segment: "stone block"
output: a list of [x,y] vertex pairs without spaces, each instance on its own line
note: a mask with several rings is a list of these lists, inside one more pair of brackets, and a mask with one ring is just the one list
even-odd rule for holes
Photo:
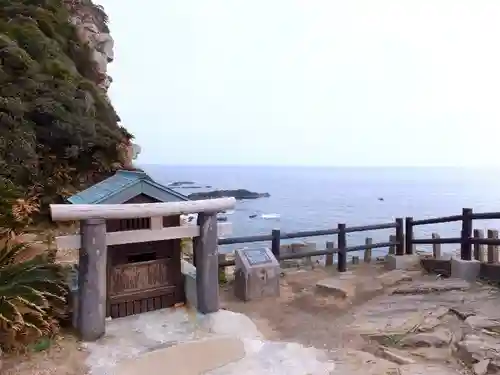
[[[317,250],[317,246],[316,243],[308,242],[298,242],[294,243],[281,245],[280,250],[280,255],[301,254],[306,254]],[[324,256],[313,256],[309,257],[305,257],[295,259],[283,260],[280,263],[282,268],[298,268],[308,266],[313,266],[318,265],[324,262]]]
[[235,253],[235,265],[234,292],[236,297],[244,301],[268,297],[278,297],[280,293],[280,267],[278,262],[269,248],[250,248],[248,249],[238,249]]
[[451,257],[451,277],[460,279],[468,281],[473,281],[477,279],[480,273],[480,267],[481,263],[476,260],[463,260],[457,257]]
[[338,277],[332,277],[321,280],[316,283],[316,287],[321,291],[341,298],[350,298],[354,296],[356,291],[356,286],[357,282],[355,276],[347,277],[351,275],[342,275],[342,278]]
[[418,255],[399,255],[389,254],[386,258],[385,268],[389,270],[402,269],[410,269],[414,268],[419,265],[420,259]]
[[181,260],[181,271],[183,275],[184,279],[184,287],[187,305],[193,308],[193,309],[197,309],[197,297],[196,274],[196,270],[195,266],[184,260]]

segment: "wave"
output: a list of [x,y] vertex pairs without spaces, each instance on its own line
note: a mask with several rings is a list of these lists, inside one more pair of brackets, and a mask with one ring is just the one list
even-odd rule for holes
[[263,219],[280,219],[280,214],[276,213],[271,213],[269,214],[262,214],[260,217]]

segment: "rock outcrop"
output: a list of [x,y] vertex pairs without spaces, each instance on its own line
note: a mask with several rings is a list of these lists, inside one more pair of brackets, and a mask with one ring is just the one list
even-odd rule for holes
[[218,190],[206,192],[198,192],[187,195],[189,199],[194,200],[209,199],[216,198],[229,197],[233,197],[238,200],[255,199],[265,197],[270,197],[270,193],[260,193],[254,192],[244,189],[238,189],[234,190]]
[[89,0],[64,0],[70,12],[71,16],[69,21],[75,26],[77,34],[81,42],[87,45],[91,51],[92,62],[95,66],[98,75],[98,79],[96,83],[102,90],[107,91],[113,79],[107,74],[107,65],[114,60],[114,41],[109,33],[109,29],[107,25],[107,16],[102,6],[96,5]]

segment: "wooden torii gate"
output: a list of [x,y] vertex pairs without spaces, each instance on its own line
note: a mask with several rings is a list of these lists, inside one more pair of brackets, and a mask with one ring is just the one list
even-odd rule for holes
[[[105,333],[107,273],[107,245],[134,243],[194,237],[194,253],[196,261],[196,291],[198,311],[205,314],[219,311],[218,250],[217,252],[218,233],[217,213],[234,208],[235,198],[221,198],[207,200],[160,203],[118,204],[96,204],[80,205],[52,204],[50,208],[53,221],[80,221],[80,235],[63,237],[58,240],[75,243],[73,248],[79,248],[79,265],[78,269],[79,289],[78,318],[77,328],[83,340],[90,341],[96,340]],[[183,226],[163,228],[157,226],[147,229],[108,233],[106,231],[106,220],[121,219],[152,218],[152,221],[158,222],[157,217],[198,213],[197,226]]]

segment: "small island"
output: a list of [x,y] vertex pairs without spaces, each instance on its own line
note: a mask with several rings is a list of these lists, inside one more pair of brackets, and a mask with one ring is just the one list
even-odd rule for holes
[[212,188],[212,186],[208,185],[203,186],[199,185],[196,185],[195,182],[191,181],[176,181],[167,185],[168,187],[176,189],[195,189],[208,188]]
[[266,197],[270,197],[270,193],[260,193],[254,192],[244,189],[237,189],[233,190],[219,190],[204,192],[199,192],[193,193],[188,195],[188,198],[192,200],[197,200],[218,198],[227,197],[233,197],[238,200],[254,199]]
[[188,185],[193,185],[196,183],[192,181],[174,181],[167,185],[167,186],[172,187],[178,187]]

